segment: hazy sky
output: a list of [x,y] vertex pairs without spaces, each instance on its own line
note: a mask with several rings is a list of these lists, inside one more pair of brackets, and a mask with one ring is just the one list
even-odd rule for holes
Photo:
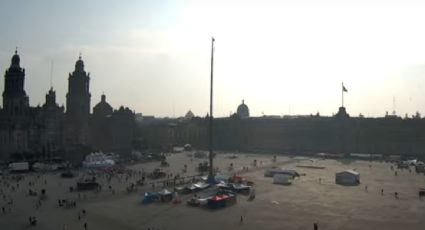
[[0,0],[0,70],[2,74],[0,89],[2,93],[4,84],[3,73],[9,66],[15,47],[18,46],[22,66],[27,69],[25,87],[32,106],[44,103],[44,97],[50,86],[50,67],[53,60],[53,83],[59,104],[64,104],[67,91],[68,73],[73,71],[76,59],[81,51],[87,71],[91,73],[90,89],[92,94],[92,107],[100,101],[100,95],[105,92],[108,102],[115,108],[123,104],[142,114],[160,116],[182,116],[190,109],[197,115],[205,116],[209,108],[210,48],[211,36],[216,37],[215,68],[215,116],[228,116],[244,98],[253,115],[309,114],[319,112],[324,115],[335,113],[341,102],[341,81],[345,83],[348,92],[345,98],[347,110],[352,115],[383,116],[386,111],[392,111],[394,96],[398,115],[412,114],[418,111],[425,115],[425,4],[418,1],[342,1],[299,0],[289,1],[233,1],[229,0],[193,1],[74,0],[70,1],[44,0]]

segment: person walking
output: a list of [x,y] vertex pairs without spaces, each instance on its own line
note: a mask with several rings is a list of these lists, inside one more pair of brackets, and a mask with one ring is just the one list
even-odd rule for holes
[[318,224],[317,223],[313,223],[313,226],[314,230],[318,230]]
[[240,219],[240,224],[243,224],[243,216],[241,214]]

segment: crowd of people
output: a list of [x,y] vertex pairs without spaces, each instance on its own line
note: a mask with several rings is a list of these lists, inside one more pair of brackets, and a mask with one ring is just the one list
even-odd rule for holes
[[[97,189],[88,191],[78,191],[76,183],[80,178],[60,178],[58,184],[51,184],[55,189],[64,190],[58,194],[53,192],[49,193],[48,187],[49,183],[49,179],[52,175],[59,178],[58,172],[32,172],[21,174],[15,174],[1,175],[0,186],[1,206],[1,214],[5,216],[13,213],[16,207],[16,199],[21,204],[24,202],[34,205],[26,205],[25,212],[27,214],[27,222],[29,226],[34,226],[47,220],[38,212],[47,202],[57,201],[56,207],[62,209],[75,209],[77,220],[82,222],[82,229],[88,229],[88,218],[86,210],[78,208],[76,204],[81,204],[84,208],[84,202],[91,199],[102,198],[109,196],[124,195],[133,192],[138,191],[138,187],[150,184],[159,184],[155,187],[165,187],[173,185],[179,182],[184,182],[184,178],[180,174],[166,173],[165,179],[153,180],[148,178],[148,173],[143,170],[134,170],[121,165],[116,166],[103,169],[84,170],[78,170],[82,173],[81,177],[93,177],[99,185]],[[63,229],[68,229],[68,226],[73,225],[72,221],[64,220]],[[69,185],[70,190],[66,192],[67,188],[64,184]],[[183,175],[187,170],[187,164],[184,168]],[[145,189],[149,190],[151,189],[148,185]],[[51,208],[51,205],[45,205]],[[22,216],[23,220],[26,217]]]

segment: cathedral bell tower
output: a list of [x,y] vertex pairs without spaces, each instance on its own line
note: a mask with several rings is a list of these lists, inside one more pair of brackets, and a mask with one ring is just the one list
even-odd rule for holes
[[84,67],[84,63],[80,55],[76,63],[74,72],[69,74],[68,83],[68,92],[66,96],[66,111],[67,115],[70,115],[75,117],[84,118],[88,118],[90,111],[90,101],[91,95],[89,91],[90,74],[85,72]]
[[20,67],[20,57],[15,49],[15,53],[12,58],[10,67],[5,73],[5,80],[3,96],[3,104],[4,110],[7,114],[12,115],[23,115],[27,110],[29,106],[29,99],[24,89],[25,73],[25,69]]
[[68,83],[68,92],[66,96],[66,124],[64,128],[64,140],[65,146],[90,145],[90,140],[89,118],[90,114],[90,101],[91,95],[89,91],[89,84],[90,78],[89,73],[86,73],[84,69],[84,63],[80,55],[75,65],[75,70],[69,74]]

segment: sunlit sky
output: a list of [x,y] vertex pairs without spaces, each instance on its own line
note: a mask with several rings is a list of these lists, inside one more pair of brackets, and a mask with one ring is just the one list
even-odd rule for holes
[[[16,46],[21,57],[21,64],[26,70],[25,88],[32,106],[44,104],[44,97],[50,86],[51,63],[53,62],[52,83],[60,105],[64,104],[67,91],[68,73],[72,71],[81,51],[87,72],[91,74],[90,90],[92,94],[91,106],[99,102],[102,92],[106,93],[107,100],[115,109],[124,104],[139,113],[161,117],[183,116],[190,108],[196,115],[205,116],[209,109],[209,88],[211,36],[215,36],[214,98],[215,116],[229,116],[244,99],[253,116],[267,115],[310,114],[333,115],[341,104],[341,81],[346,85],[345,105],[350,116],[384,116],[386,111],[392,112],[394,96],[396,113],[402,116],[419,112],[425,115],[425,1],[363,1],[283,0],[233,1],[229,0],[193,1],[74,0],[70,1],[40,0],[35,1],[13,0],[1,0],[0,5],[0,71],[2,75],[8,67]],[[3,92],[4,80],[2,76],[0,88]]]

